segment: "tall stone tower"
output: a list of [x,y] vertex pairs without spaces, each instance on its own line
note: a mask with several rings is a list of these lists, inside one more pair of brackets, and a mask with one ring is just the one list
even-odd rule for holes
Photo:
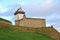
[[21,7],[14,13],[15,17],[15,24],[18,25],[19,25],[19,21],[24,18],[26,17],[25,14],[25,13],[22,9]]

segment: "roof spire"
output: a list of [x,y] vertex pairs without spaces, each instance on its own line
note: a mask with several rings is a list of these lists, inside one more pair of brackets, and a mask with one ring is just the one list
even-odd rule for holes
[[15,15],[19,13],[25,14],[26,13],[22,10],[21,5],[20,8],[13,14]]
[[21,5],[20,8],[16,11],[20,12],[24,12],[22,9]]

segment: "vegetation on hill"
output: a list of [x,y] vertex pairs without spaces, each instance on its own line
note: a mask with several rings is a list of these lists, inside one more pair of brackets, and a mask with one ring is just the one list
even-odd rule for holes
[[2,18],[0,18],[0,21],[3,21],[8,22],[12,24],[10,21]]
[[[9,24],[9,23],[12,23],[9,21],[5,19],[0,18],[0,21],[3,21],[3,22],[0,22],[0,40],[53,40],[56,39],[57,40],[59,36],[58,36],[58,32],[56,30],[50,27],[50,28],[49,27],[48,28],[38,28],[38,30],[34,28],[30,28],[31,27],[17,26],[15,25],[13,26],[12,24]],[[47,36],[46,34],[50,35],[50,36]],[[8,23],[5,23],[5,22],[8,22]],[[41,32],[42,34],[40,34]],[[43,33],[45,33],[45,35]],[[51,39],[50,37],[52,37]],[[54,39],[52,39],[53,37]],[[4,22],[4,21],[6,21]],[[53,31],[55,31],[53,32]],[[49,31],[50,30],[50,31]]]
[[53,39],[45,35],[36,33],[34,32],[20,32],[12,30],[4,29],[0,29],[0,40],[53,40]]

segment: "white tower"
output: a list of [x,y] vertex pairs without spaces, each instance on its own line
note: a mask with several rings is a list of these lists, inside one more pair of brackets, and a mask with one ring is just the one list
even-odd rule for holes
[[21,7],[13,14],[15,15],[15,19],[16,21],[19,20],[23,19],[25,17],[25,13],[22,9]]
[[24,18],[26,18],[25,13],[22,9],[21,7],[14,13],[15,17],[15,23],[16,25],[20,25],[20,20]]

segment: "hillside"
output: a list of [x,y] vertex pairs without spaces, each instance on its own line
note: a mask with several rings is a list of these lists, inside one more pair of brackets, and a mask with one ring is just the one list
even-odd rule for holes
[[[60,40],[60,33],[55,29],[51,27],[47,27],[35,28],[27,27],[23,26],[19,26],[13,25],[9,22],[7,22],[8,20],[5,21],[5,18],[4,20],[0,20],[0,40],[25,40],[23,39],[28,40],[45,40],[43,39],[48,40],[52,40],[52,38],[58,40]],[[47,35],[49,36],[46,36]],[[50,37],[51,37],[51,38],[50,39]]]
[[0,40],[54,40],[46,35],[40,34],[33,32],[20,32],[11,30],[5,29],[0,29]]

